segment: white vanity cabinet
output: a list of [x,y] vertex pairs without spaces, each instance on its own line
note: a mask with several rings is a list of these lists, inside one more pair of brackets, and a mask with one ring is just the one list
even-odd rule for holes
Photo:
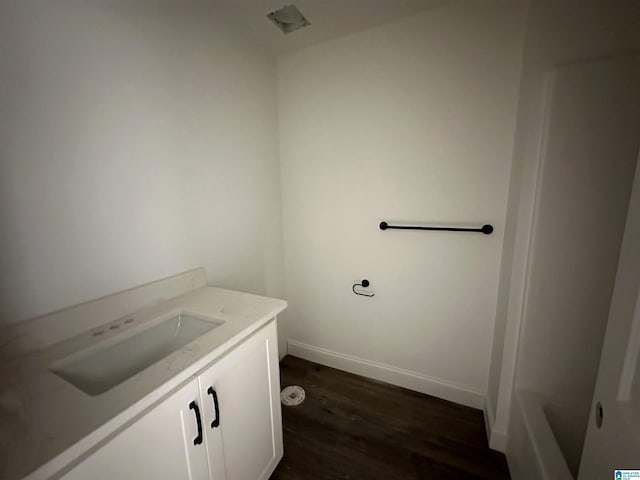
[[156,478],[161,479],[206,479],[209,475],[206,456],[203,445],[194,445],[193,440],[197,434],[197,427],[194,417],[195,410],[189,406],[193,400],[198,398],[198,382],[194,379],[136,421],[62,477],[65,480],[103,480]]
[[[264,328],[199,375],[200,394],[205,413],[203,421],[205,426],[208,457],[213,479],[222,478],[238,480],[268,479],[283,454],[280,397],[279,362],[277,346],[277,335],[275,321]],[[224,465],[227,476],[221,476],[221,465],[217,455],[224,450]],[[215,408],[214,396],[218,399],[218,417]],[[215,419],[220,423],[216,427]]]
[[62,480],[137,480],[145,478],[176,480],[267,480],[283,455],[281,413],[279,398],[279,375],[276,324],[273,320],[203,370],[191,381],[162,401],[62,476]]

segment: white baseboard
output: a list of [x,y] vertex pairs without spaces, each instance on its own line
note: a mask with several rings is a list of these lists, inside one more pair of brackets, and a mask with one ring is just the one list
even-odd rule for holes
[[485,399],[483,411],[484,413],[485,425],[488,442],[491,449],[506,453],[507,439],[507,433],[495,427],[495,417],[488,394]]
[[288,353],[294,356],[351,373],[382,381],[474,408],[483,409],[485,396],[483,392],[467,387],[459,385],[413,371],[407,370],[314,346],[288,339]]
[[494,428],[491,433],[489,441],[489,447],[492,449],[506,454],[508,439],[506,432]]
[[493,428],[494,420],[494,415],[489,397],[489,395],[486,395],[483,410],[485,426],[487,441],[490,442],[491,432]]

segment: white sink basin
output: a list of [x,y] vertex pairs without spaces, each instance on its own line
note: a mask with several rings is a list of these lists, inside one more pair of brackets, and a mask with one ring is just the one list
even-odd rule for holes
[[80,352],[58,362],[51,366],[51,371],[91,396],[101,394],[188,344],[202,335],[222,324],[222,320],[206,320],[190,315],[182,314],[153,325],[146,329],[133,334],[125,332],[121,335],[109,339],[83,352]]

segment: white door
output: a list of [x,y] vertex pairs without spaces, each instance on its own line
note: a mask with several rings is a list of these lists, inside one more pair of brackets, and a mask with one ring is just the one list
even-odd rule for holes
[[[280,404],[279,399],[279,376],[276,325],[274,321],[259,331],[198,377],[205,415],[206,438],[213,480],[225,470],[227,480],[265,480],[270,476],[283,454]],[[220,457],[220,449],[224,449],[224,466]]]
[[639,157],[622,246],[616,280],[594,396],[579,472],[579,479],[615,479],[615,469],[640,470],[640,161]]
[[198,419],[202,414],[197,380],[194,379],[108,442],[62,477],[63,480],[139,480],[144,479],[167,480],[208,480],[209,476],[203,432],[199,432]]

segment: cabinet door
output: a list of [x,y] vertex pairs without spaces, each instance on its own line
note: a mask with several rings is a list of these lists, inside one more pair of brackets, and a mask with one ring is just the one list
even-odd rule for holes
[[[213,365],[198,377],[204,407],[207,445],[212,472],[221,471],[223,461],[227,480],[263,480],[269,477],[283,454],[281,414],[279,396],[280,388],[276,324],[274,320]],[[216,418],[214,395],[218,399],[218,423],[213,422]],[[220,460],[223,451],[224,461]],[[216,479],[215,472],[212,478]]]
[[196,410],[202,416],[202,411],[199,396],[198,383],[195,379],[162,402],[132,424],[63,476],[62,480],[138,480],[142,479],[201,480],[209,479],[205,444],[197,442],[198,436],[198,429],[196,421]]

